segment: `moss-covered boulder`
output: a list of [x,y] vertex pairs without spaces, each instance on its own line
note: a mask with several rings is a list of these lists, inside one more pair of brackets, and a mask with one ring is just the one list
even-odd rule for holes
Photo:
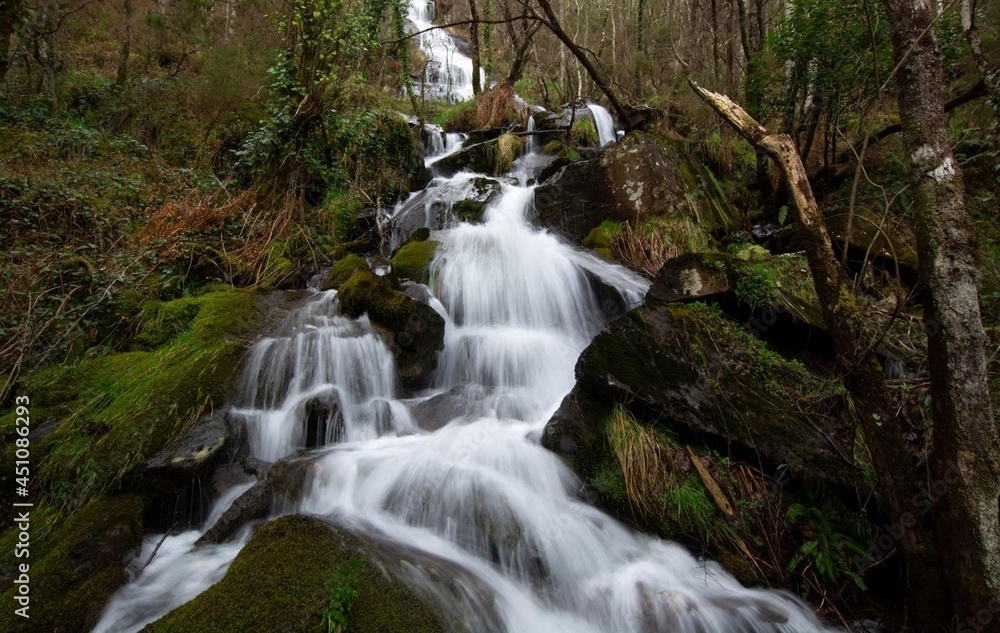
[[611,146],[598,158],[570,163],[538,187],[534,195],[540,223],[578,243],[605,220],[640,222],[656,217],[688,213],[684,181],[680,166],[681,159],[671,153],[649,136],[641,133],[633,133]]
[[409,279],[425,284],[429,282],[430,265],[437,251],[439,243],[433,240],[413,241],[403,245],[394,255],[392,259],[392,269],[396,276],[402,279]]
[[11,632],[61,631],[66,633],[90,630],[96,622],[107,600],[125,582],[124,561],[127,555],[142,544],[142,500],[133,494],[99,499],[71,517],[41,544],[32,543],[31,558],[16,560],[29,563],[30,593],[29,620],[15,615],[15,591],[5,579],[2,600],[7,607],[0,611],[0,630]]
[[332,266],[325,279],[321,287],[324,290],[339,289],[353,274],[359,270],[363,270],[368,271],[370,268],[366,261],[358,255],[352,253],[341,259]]
[[727,451],[738,451],[774,466],[785,464],[796,474],[850,488],[859,482],[859,471],[853,460],[853,440],[841,387],[818,379],[798,363],[785,360],[712,307],[701,304],[648,304],[612,322],[583,353],[576,367],[578,383],[544,431],[543,445],[567,456],[573,467],[584,479],[593,482],[610,450],[603,427],[614,403],[625,403],[637,418],[676,433],[725,446]]
[[360,565],[356,579],[350,584],[357,592],[346,615],[346,630],[352,633],[434,633],[444,629],[435,613],[403,584],[388,575],[375,550],[359,538],[314,518],[296,515],[280,518],[262,527],[238,555],[222,579],[196,598],[143,629],[147,633],[193,633],[218,631],[312,633],[321,629],[322,616],[329,594],[328,582],[350,565]]
[[340,309],[343,313],[356,318],[366,313],[373,325],[387,333],[387,341],[396,359],[398,369],[405,385],[417,385],[437,367],[437,352],[444,348],[444,319],[429,306],[416,301],[400,291],[394,289],[382,278],[368,271],[357,271],[341,288],[338,295]]
[[478,224],[483,222],[486,207],[501,194],[501,186],[498,180],[480,177],[471,180],[472,194],[468,197],[453,204],[452,212],[459,221],[474,224]]

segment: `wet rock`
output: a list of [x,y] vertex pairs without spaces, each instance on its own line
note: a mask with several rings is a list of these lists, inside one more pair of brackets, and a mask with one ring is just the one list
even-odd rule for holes
[[222,579],[193,600],[171,612],[145,629],[149,632],[185,631],[191,633],[206,631],[262,631],[313,632],[319,624],[328,598],[327,582],[334,574],[356,566],[357,576],[352,586],[357,592],[346,615],[346,630],[356,633],[434,633],[445,630],[437,614],[405,585],[386,571],[388,559],[370,542],[311,517],[293,515],[280,518],[262,527],[239,553]]
[[327,439],[331,438],[335,444],[343,435],[343,418],[339,401],[335,393],[330,392],[310,399],[304,403],[304,418],[305,422],[304,435],[304,447],[308,449],[324,446],[328,443]]
[[715,260],[709,261],[697,254],[689,253],[669,261],[661,268],[647,294],[647,300],[663,301],[667,302],[699,299],[726,293],[730,288],[729,278],[723,265]]
[[199,419],[195,426],[171,442],[151,459],[146,462],[143,478],[146,483],[146,488],[185,488],[192,482],[211,473],[223,458],[231,436],[231,427],[224,412],[215,412]]
[[672,215],[685,212],[683,181],[677,159],[671,155],[652,138],[642,133],[632,133],[602,152],[599,158],[571,163],[546,180],[535,192],[539,223],[578,243],[604,220],[641,222],[652,217]]
[[198,539],[197,544],[218,544],[227,541],[241,529],[255,521],[266,519],[271,510],[272,504],[273,492],[266,481],[258,481],[255,485],[238,497],[209,530]]
[[387,333],[387,341],[397,361],[397,367],[406,386],[417,386],[437,367],[437,352],[444,348],[444,320],[429,306],[415,301],[402,292],[391,289],[384,280],[369,272],[357,271],[339,292],[340,308],[346,315],[356,318],[366,313],[373,325]]
[[459,385],[448,391],[412,406],[410,412],[417,426],[427,431],[436,431],[461,415],[465,415],[474,410],[488,393],[487,388],[477,385]]

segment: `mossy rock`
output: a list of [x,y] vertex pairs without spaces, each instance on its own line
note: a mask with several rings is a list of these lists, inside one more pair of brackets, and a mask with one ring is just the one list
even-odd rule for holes
[[[369,271],[362,270],[355,273],[341,288],[338,295],[340,309],[349,316],[356,318],[366,313],[374,326],[389,332],[388,342],[397,362],[397,367],[405,384],[416,385],[437,367],[437,352],[444,348],[444,320],[429,306],[414,300],[402,292],[392,288],[386,280]],[[431,242],[414,242],[413,247]]]
[[0,630],[15,632],[60,631],[69,632],[90,630],[96,622],[109,598],[125,582],[124,561],[127,554],[141,545],[143,503],[137,495],[100,498],[72,517],[47,539],[42,547],[32,542],[31,559],[17,559],[30,564],[30,620],[14,615],[14,589],[5,590],[2,598],[6,607],[0,614]]
[[403,245],[392,258],[392,270],[399,278],[408,279],[426,284],[430,279],[430,267],[440,243],[430,240],[424,241],[413,241]]
[[[767,463],[788,465],[793,474],[850,488],[858,482],[858,468],[845,457],[854,454],[842,386],[819,379],[798,363],[784,359],[712,307],[699,303],[687,304],[648,304],[612,322],[581,355],[576,368],[578,383],[547,427],[542,442],[549,449],[573,456],[573,469],[587,481],[595,476],[609,449],[602,427],[613,402],[627,402],[637,419],[651,421],[669,431],[718,442]],[[832,446],[830,438],[842,438]]]
[[[77,510],[112,487],[121,484],[124,478],[194,423],[205,410],[224,404],[261,315],[253,291],[214,286],[204,295],[153,305],[146,314],[156,315],[147,325],[152,333],[144,341],[158,346],[154,350],[129,352],[88,359],[72,366],[51,366],[27,378],[25,392],[32,394],[33,426],[51,425],[52,430],[32,443],[32,454],[38,469],[32,485],[42,506],[60,509],[38,517],[33,525],[44,534],[59,517]],[[13,455],[5,450],[1,461],[4,491],[12,491]],[[9,414],[0,419],[0,433],[6,446],[13,446],[14,416]]]
[[587,237],[583,240],[582,244],[585,248],[596,249],[610,249],[614,241],[614,236],[611,229],[601,226],[591,230]]
[[334,264],[327,275],[322,287],[323,290],[339,289],[353,274],[359,270],[363,270],[368,271],[370,268],[365,260],[357,254],[349,254]]
[[353,633],[432,633],[443,631],[443,626],[433,611],[402,584],[387,575],[370,548],[358,538],[311,517],[295,515],[280,518],[262,527],[237,556],[222,579],[199,596],[143,629],[147,633],[192,633],[221,631],[311,633],[319,630],[328,593],[327,581],[354,559],[361,559],[360,573],[353,587],[358,592],[346,614],[346,631]]

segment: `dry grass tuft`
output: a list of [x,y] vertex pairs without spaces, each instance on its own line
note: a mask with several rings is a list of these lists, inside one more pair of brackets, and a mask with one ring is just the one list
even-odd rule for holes
[[505,133],[498,138],[495,149],[494,156],[497,173],[503,173],[508,172],[514,162],[523,152],[523,144],[521,139],[517,135],[510,133]]
[[507,123],[518,118],[518,114],[515,102],[515,93],[514,88],[509,82],[502,82],[490,90],[482,93],[476,98],[477,112],[476,118],[479,129],[491,129],[501,127]]
[[612,245],[612,254],[620,261],[633,270],[646,272],[654,277],[666,262],[680,255],[685,252],[685,248],[675,240],[671,240],[669,235],[665,232],[649,226],[636,229],[629,223],[623,223]]
[[661,511],[660,497],[673,482],[673,460],[668,450],[664,447],[656,433],[638,423],[622,406],[616,406],[608,420],[607,432],[610,443],[621,467],[627,496],[632,507],[648,517],[658,516]]

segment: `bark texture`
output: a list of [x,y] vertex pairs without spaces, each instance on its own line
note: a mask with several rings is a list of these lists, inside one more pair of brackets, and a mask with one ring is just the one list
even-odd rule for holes
[[[894,54],[899,70],[898,98],[902,128],[915,170],[915,205],[917,214],[918,254],[927,297],[924,314],[931,382],[933,426],[932,478],[943,494],[936,494],[932,513],[941,539],[941,557],[958,626],[976,622],[976,631],[1000,631],[1000,613],[993,610],[1000,599],[1000,467],[1000,441],[991,408],[986,361],[987,338],[982,326],[978,296],[978,247],[972,224],[965,207],[963,178],[951,152],[944,110],[945,96],[940,52],[933,27],[936,14],[929,0],[884,0],[890,23]],[[983,613],[992,615],[985,623]]]

